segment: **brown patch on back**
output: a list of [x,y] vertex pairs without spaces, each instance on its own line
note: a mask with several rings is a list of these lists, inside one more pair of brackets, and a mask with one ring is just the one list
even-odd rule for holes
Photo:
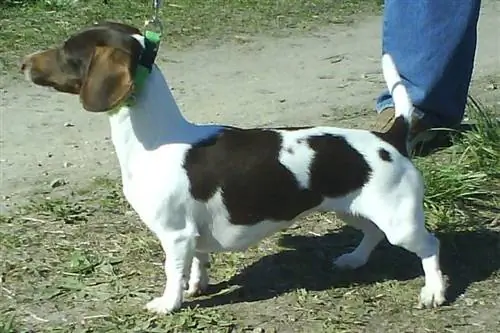
[[390,162],[392,161],[392,158],[389,152],[383,148],[380,148],[378,151],[380,158],[385,161]]
[[274,127],[271,129],[278,130],[289,131],[293,131],[305,129],[309,129],[313,127],[311,126],[287,126],[289,127],[283,126],[285,127]]
[[238,129],[225,129],[220,132],[194,145],[187,153],[184,164],[190,183],[190,191],[194,198],[204,202],[208,201],[218,190],[222,190],[222,197],[230,216],[230,223],[238,225],[254,225],[264,220],[289,221],[298,215],[319,205],[325,197],[338,197],[360,188],[368,181],[371,170],[363,157],[340,136],[322,135],[309,138],[308,143],[316,154],[312,161],[309,188],[302,188],[292,172],[279,162],[279,155],[282,148],[282,137],[274,131],[259,129],[242,130]]
[[230,215],[230,223],[238,225],[254,225],[264,220],[287,221],[291,220],[301,213],[320,204],[322,200],[322,196],[307,189],[300,188],[295,176],[285,167],[278,160],[281,144],[281,136],[274,131],[259,129],[242,130],[234,129],[225,129],[218,134],[196,144],[188,151],[184,165],[191,184],[190,190],[192,195],[198,200],[207,201],[215,194],[218,189],[222,190],[223,199]]

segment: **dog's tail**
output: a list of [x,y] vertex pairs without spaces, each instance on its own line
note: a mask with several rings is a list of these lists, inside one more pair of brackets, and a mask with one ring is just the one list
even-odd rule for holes
[[382,69],[384,78],[388,89],[393,99],[395,111],[395,118],[392,127],[387,132],[383,134],[387,141],[396,147],[403,155],[408,156],[407,143],[411,121],[412,114],[414,110],[413,104],[401,78],[393,59],[390,55],[386,53],[382,57]]
[[382,66],[383,74],[386,84],[391,95],[392,96],[395,108],[395,118],[401,117],[405,123],[410,124],[411,117],[414,107],[408,93],[400,76],[396,66],[391,55],[385,53],[382,58]]

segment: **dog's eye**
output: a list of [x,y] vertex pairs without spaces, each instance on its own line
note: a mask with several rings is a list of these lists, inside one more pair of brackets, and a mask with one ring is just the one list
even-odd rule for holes
[[58,54],[58,61],[63,71],[69,73],[82,74],[85,69],[85,60],[82,56],[82,54],[74,54],[64,51],[66,50],[61,50]]

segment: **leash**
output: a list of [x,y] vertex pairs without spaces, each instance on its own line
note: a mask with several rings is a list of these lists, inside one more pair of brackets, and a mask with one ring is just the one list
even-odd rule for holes
[[153,0],[153,15],[152,19],[145,22],[145,37],[150,41],[156,44],[158,48],[160,42],[163,31],[163,26],[161,21],[159,18],[159,10],[161,6],[161,0]]
[[151,72],[158,52],[161,39],[163,32],[163,26],[159,16],[159,12],[161,4],[161,0],[153,0],[153,15],[150,20],[146,20],[144,27],[145,47],[141,55],[134,77],[135,91],[130,97],[127,102],[128,106],[134,104],[135,100],[135,94],[141,90],[148,76]]

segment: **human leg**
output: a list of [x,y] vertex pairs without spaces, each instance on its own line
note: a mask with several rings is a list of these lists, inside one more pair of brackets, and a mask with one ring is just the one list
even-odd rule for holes
[[[415,1],[385,0],[383,31],[383,52],[391,54],[395,61],[413,102],[417,109],[415,115],[416,121],[421,120],[429,125],[420,127],[451,126],[459,125],[463,117],[474,61],[476,45],[476,32],[480,6],[480,0],[476,0],[456,2],[452,0],[444,1],[425,0]],[[395,106],[388,91],[384,91],[378,98],[376,108],[381,115]],[[379,122],[378,129],[384,131],[385,122]]]

